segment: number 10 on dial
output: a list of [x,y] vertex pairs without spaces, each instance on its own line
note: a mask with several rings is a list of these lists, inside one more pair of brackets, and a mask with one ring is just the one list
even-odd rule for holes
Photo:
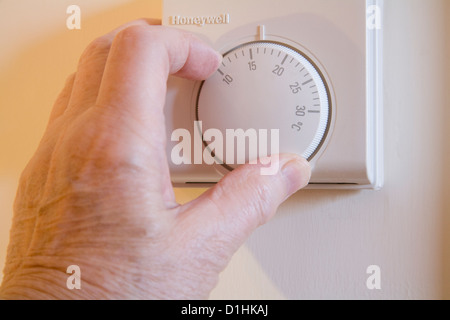
[[202,83],[198,94],[196,110],[196,120],[203,122],[203,130],[214,128],[222,130],[231,129],[279,129],[280,135],[280,152],[296,153],[309,160],[315,155],[325,139],[330,124],[331,112],[331,104],[328,87],[322,73],[312,60],[299,50],[279,42],[265,41],[256,41],[247,43],[237,47],[224,54],[223,61],[214,75]]

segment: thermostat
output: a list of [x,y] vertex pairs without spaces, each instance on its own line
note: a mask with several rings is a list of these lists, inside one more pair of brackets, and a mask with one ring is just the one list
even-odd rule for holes
[[[214,74],[203,82],[169,77],[165,111],[168,140],[167,151],[172,181],[175,187],[211,186],[239,165],[254,160],[262,149],[266,153],[297,153],[312,163],[312,175],[308,188],[347,189],[379,189],[383,186],[382,77],[382,23],[383,1],[379,0],[248,0],[244,1],[194,0],[164,0],[163,25],[179,28],[194,33],[224,55],[222,63]],[[218,142],[218,138],[230,139],[229,132],[235,133],[231,137],[235,143],[236,133],[242,133],[244,138],[230,149],[228,141]],[[193,151],[180,150],[181,142]],[[181,137],[181,133],[189,134],[190,138]],[[205,154],[209,155],[207,159],[199,159]],[[211,133],[218,134],[211,139]]]

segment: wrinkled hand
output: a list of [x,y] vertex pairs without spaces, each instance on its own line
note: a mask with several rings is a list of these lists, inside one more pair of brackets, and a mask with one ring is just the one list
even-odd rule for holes
[[[287,197],[306,185],[310,176],[309,164],[297,155],[280,156],[280,170],[276,176],[261,176],[259,165],[245,165],[233,171],[218,184],[190,203],[181,206],[176,203],[169,175],[165,144],[166,136],[163,110],[168,74],[193,79],[205,79],[217,69],[221,58],[214,50],[188,33],[158,26],[151,26],[149,21],[133,21],[94,41],[83,53],[76,73],[69,78],[52,112],[48,127],[38,149],[22,175],[14,207],[14,217],[3,282],[0,292],[2,298],[69,299],[75,298],[88,299],[163,299],[206,298],[217,283],[219,274],[253,230],[270,219],[278,207]],[[66,286],[68,265],[78,265],[81,270],[82,290],[69,290]]]

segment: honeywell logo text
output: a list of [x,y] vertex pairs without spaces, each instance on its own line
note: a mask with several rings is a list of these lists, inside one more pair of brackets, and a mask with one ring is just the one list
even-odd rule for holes
[[175,25],[196,25],[201,27],[205,25],[212,24],[230,24],[230,14],[224,12],[224,14],[209,16],[182,16],[178,15],[176,16],[172,16],[169,18],[170,24]]

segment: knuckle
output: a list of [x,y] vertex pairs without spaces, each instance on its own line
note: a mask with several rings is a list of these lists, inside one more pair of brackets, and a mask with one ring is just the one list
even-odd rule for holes
[[74,81],[76,77],[76,72],[74,72],[70,74],[66,79],[65,83],[65,87],[69,87],[73,86]]
[[132,25],[125,28],[119,32],[117,34],[114,40],[116,42],[122,42],[137,41],[153,39],[157,36],[157,33],[153,31],[153,28],[149,28],[149,26],[137,24],[138,25]]
[[[274,205],[272,201],[271,202],[273,190],[271,185],[265,181],[261,181],[261,177],[252,170],[238,170],[241,172],[235,172],[241,175],[240,179],[224,179],[217,184],[215,191],[212,195],[212,201],[217,202],[225,197],[230,198],[230,202],[234,202],[236,204],[240,211],[236,218],[244,225],[255,227],[265,224],[269,219],[272,214]],[[239,183],[246,180],[245,184]]]
[[99,56],[102,57],[107,55],[108,54],[111,47],[111,41],[107,36],[103,36],[97,38],[90,43],[83,53],[80,58],[80,64],[81,64],[94,58]]

